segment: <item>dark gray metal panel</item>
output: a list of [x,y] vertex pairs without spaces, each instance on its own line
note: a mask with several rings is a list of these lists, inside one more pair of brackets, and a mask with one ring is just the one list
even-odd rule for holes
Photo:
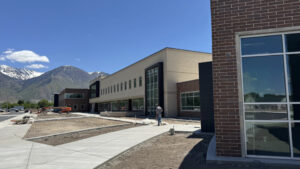
[[203,63],[199,63],[199,82],[200,96],[200,100],[201,120],[201,131],[206,132],[213,132],[215,131],[214,122],[213,93],[213,88],[212,69],[212,62],[205,62]]
[[[151,66],[146,68],[145,71],[145,102],[145,114],[148,115],[150,114],[147,111],[147,82],[148,84],[147,77],[147,70],[149,70],[153,68],[158,67],[158,84],[159,100],[159,104],[163,109],[164,110],[164,75],[163,77],[164,73],[163,62],[159,62]],[[162,113],[162,117],[164,117],[164,111]]]
[[54,94],[54,107],[58,107],[59,105],[59,94]]

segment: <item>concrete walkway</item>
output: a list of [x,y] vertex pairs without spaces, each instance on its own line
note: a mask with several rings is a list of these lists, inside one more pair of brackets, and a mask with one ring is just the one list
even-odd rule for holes
[[[22,139],[31,125],[11,125],[10,120],[8,121],[0,122],[0,169],[78,169],[91,169],[99,165],[134,146],[143,142],[151,138],[168,131],[174,125],[161,126],[149,125],[131,128],[96,136],[81,140],[57,146],[53,146],[27,141]],[[174,130],[189,131],[194,131],[200,129],[189,125],[176,125]],[[18,116],[17,118],[22,118]]]
[[26,168],[34,169],[69,169],[93,168],[128,149],[146,140],[169,130],[169,126],[158,127],[150,125],[127,129],[115,132],[105,134],[89,138],[66,144],[58,146],[51,146],[32,142],[23,140],[22,138],[31,125],[18,125],[5,127],[0,129],[0,169],[28,169]]

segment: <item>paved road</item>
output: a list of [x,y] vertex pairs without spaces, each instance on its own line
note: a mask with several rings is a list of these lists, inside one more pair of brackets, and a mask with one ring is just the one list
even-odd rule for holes
[[23,112],[11,112],[11,113],[0,115],[0,122],[3,121],[7,120],[8,119],[12,118],[16,116],[25,113]]

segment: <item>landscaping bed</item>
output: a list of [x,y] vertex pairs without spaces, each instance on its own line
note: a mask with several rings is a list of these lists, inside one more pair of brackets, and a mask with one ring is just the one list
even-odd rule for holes
[[[24,137],[25,138],[29,138],[45,136],[62,133],[72,132],[81,130],[111,126],[127,124],[132,124],[130,123],[123,122],[119,121],[109,120],[99,118],[89,117],[86,117],[82,118],[77,118],[60,120],[42,121],[38,121],[34,122]],[[108,132],[114,130],[115,132],[116,128],[110,130],[106,129],[107,133]],[[79,137],[83,137],[84,133]],[[92,135],[96,134],[92,132],[91,135]]]
[[207,149],[209,142],[212,137],[212,134],[206,134],[194,135],[190,133],[178,133],[172,136],[167,133],[158,136],[153,138],[125,152],[100,166],[96,169],[139,169],[158,168],[162,169],[179,168],[199,168],[199,165],[205,163],[205,157]]
[[100,127],[102,128],[97,128],[81,131],[74,132],[70,133],[61,134],[57,135],[38,138],[31,140],[32,141],[45,144],[52,145],[54,146],[63,144],[79,140],[95,136],[107,133],[121,130],[139,126],[141,126],[137,124],[128,123],[126,124],[119,125]]

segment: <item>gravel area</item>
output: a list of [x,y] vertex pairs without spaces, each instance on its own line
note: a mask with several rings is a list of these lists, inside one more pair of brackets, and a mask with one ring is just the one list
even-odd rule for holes
[[34,122],[24,137],[24,138],[28,138],[42,136],[60,133],[76,131],[91,128],[101,127],[113,125],[128,124],[128,123],[117,121],[103,119],[90,117],[85,118],[68,119],[64,120],[46,121],[44,121]]
[[97,169],[159,169],[188,168],[198,168],[204,161],[205,152],[207,151],[207,147],[212,135],[194,135],[186,133],[178,133],[171,137],[168,133],[166,133],[151,139],[125,152],[111,160],[98,167]]

